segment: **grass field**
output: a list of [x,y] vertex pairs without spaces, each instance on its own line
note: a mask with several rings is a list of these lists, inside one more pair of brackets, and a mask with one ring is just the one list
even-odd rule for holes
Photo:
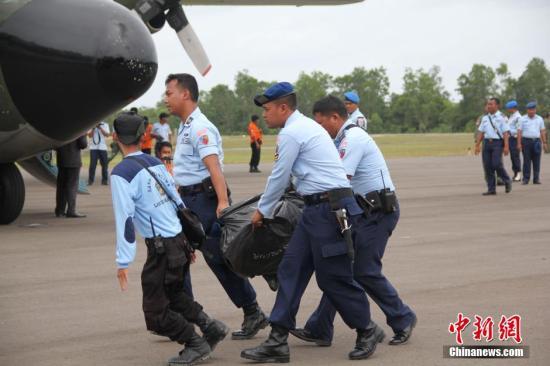
[[[456,134],[390,134],[372,135],[386,158],[418,157],[431,156],[455,156],[468,154],[468,149],[473,147],[473,133],[458,133]],[[223,161],[227,164],[244,163],[248,163],[250,156],[250,150],[248,136],[223,136],[223,143],[225,157]],[[264,137],[264,143],[262,149],[262,162],[272,161],[275,149],[275,140],[276,136],[270,135]],[[83,153],[83,162],[85,166],[89,166],[89,153]],[[121,160],[120,154],[109,164],[113,166]]]

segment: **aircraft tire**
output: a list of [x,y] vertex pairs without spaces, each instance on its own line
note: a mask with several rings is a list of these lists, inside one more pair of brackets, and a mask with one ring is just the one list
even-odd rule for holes
[[19,170],[14,163],[8,163],[4,164],[0,164],[0,225],[7,225],[14,221],[20,214],[24,205],[25,195],[25,190],[23,178]]

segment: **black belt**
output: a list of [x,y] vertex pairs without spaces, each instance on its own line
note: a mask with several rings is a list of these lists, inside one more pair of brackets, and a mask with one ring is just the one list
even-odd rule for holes
[[347,197],[353,197],[353,191],[349,188],[341,188],[335,189],[330,191],[319,193],[303,196],[304,202],[307,206],[318,204],[326,202],[329,202],[329,200],[337,201],[340,199]]
[[502,140],[501,139],[497,139],[487,138],[485,139],[484,140],[484,141],[489,143],[496,142],[502,142]]
[[522,138],[527,140],[536,141],[540,140],[540,138],[536,137],[538,138],[523,137]]
[[204,192],[205,190],[203,183],[197,183],[197,184],[185,186],[181,186],[177,189],[181,196],[182,195],[189,195]]

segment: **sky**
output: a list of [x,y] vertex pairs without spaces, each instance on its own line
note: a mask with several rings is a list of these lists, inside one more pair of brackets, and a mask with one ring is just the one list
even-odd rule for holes
[[319,7],[267,6],[186,6],[185,11],[208,54],[213,68],[206,77],[200,76],[185,53],[172,29],[168,25],[153,36],[157,51],[159,68],[156,79],[149,91],[129,106],[152,107],[159,101],[164,90],[164,80],[169,73],[186,72],[196,75],[200,89],[207,90],[218,84],[225,84],[233,88],[235,75],[242,70],[261,80],[296,81],[301,72],[321,71],[336,76],[347,74],[357,67],[373,68],[382,66],[386,69],[390,82],[390,91],[400,93],[402,86],[402,78],[406,69],[428,69],[434,65],[440,66],[444,86],[454,100],[458,99],[456,80],[460,74],[468,72],[474,63],[481,63],[495,68],[502,62],[507,63],[512,76],[518,77],[533,57],[542,58],[550,68],[550,0],[367,0],[358,4]]

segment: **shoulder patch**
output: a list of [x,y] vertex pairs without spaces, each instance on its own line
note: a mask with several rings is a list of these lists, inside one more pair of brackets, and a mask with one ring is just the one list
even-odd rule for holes
[[205,134],[200,137],[200,143],[204,145],[208,145],[209,141],[208,134]]

